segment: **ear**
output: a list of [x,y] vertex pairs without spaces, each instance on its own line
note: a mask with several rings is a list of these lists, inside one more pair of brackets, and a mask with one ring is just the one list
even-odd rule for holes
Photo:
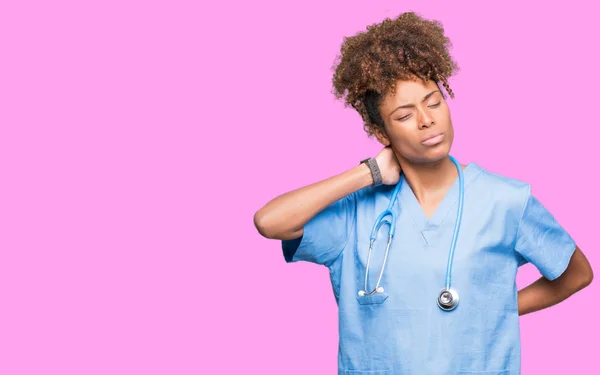
[[374,133],[378,141],[383,145],[387,147],[388,146],[391,144],[384,130],[383,130],[376,125],[373,125],[375,130],[374,129]]

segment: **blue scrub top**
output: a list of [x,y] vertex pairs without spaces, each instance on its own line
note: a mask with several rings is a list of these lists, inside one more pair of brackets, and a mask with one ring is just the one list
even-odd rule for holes
[[[454,311],[442,311],[436,304],[438,294],[445,285],[446,269],[456,216],[458,199],[458,178],[429,220],[404,178],[394,209],[397,214],[396,230],[381,283],[385,292],[379,295],[359,297],[358,291],[363,289],[370,234],[375,219],[388,205],[394,186],[369,187],[358,191],[332,204],[306,224],[302,238],[281,242],[286,262],[306,261],[328,266],[339,313],[339,341],[338,366],[340,375],[449,375],[461,374],[494,375],[520,375],[520,341],[516,278],[518,267],[530,262],[549,280],[557,278],[567,267],[577,244],[533,195],[529,184],[489,172],[471,162],[464,170],[465,186],[463,216],[454,257],[450,285],[459,292],[460,302]],[[388,226],[382,225],[370,262],[368,291],[374,288],[380,271],[386,244]]]

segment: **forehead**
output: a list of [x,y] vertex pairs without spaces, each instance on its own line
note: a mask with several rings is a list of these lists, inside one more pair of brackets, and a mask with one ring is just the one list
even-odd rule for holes
[[382,105],[387,106],[416,103],[420,103],[426,95],[439,89],[435,81],[430,80],[426,82],[418,79],[414,80],[398,80],[396,83],[395,91],[389,93],[385,98]]

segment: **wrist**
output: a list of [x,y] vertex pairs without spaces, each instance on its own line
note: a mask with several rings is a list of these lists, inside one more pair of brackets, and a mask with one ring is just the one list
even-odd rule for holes
[[373,176],[370,169],[366,163],[361,163],[353,169],[357,170],[356,171],[360,182],[360,187],[363,188],[371,186],[374,184]]
[[382,175],[377,159],[373,157],[371,157],[361,161],[360,164],[364,164],[369,169],[371,176],[371,184],[374,186],[378,186],[382,184]]

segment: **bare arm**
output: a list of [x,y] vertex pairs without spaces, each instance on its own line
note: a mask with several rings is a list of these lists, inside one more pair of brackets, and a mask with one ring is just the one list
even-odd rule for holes
[[[298,238],[303,234],[303,228],[307,222],[328,206],[354,192],[373,184],[373,179],[367,165],[361,164],[344,172],[324,180],[283,194],[273,199],[255,213],[254,218],[254,224],[261,235],[267,238],[284,240]],[[383,184],[393,184],[399,180],[400,168],[391,148],[386,147],[376,157],[382,176]]]
[[318,213],[334,202],[354,192],[372,184],[373,180],[368,166],[362,164],[347,171],[327,179],[286,193],[277,197],[269,202],[254,215],[254,224],[261,235],[268,238],[277,239],[291,239],[300,237],[303,233],[303,226]]
[[520,290],[518,294],[518,307],[519,315],[523,315],[547,308],[561,302],[590,284],[593,278],[593,271],[587,259],[580,249],[577,247],[566,270],[561,276],[556,279],[551,281],[543,277],[526,287]]

